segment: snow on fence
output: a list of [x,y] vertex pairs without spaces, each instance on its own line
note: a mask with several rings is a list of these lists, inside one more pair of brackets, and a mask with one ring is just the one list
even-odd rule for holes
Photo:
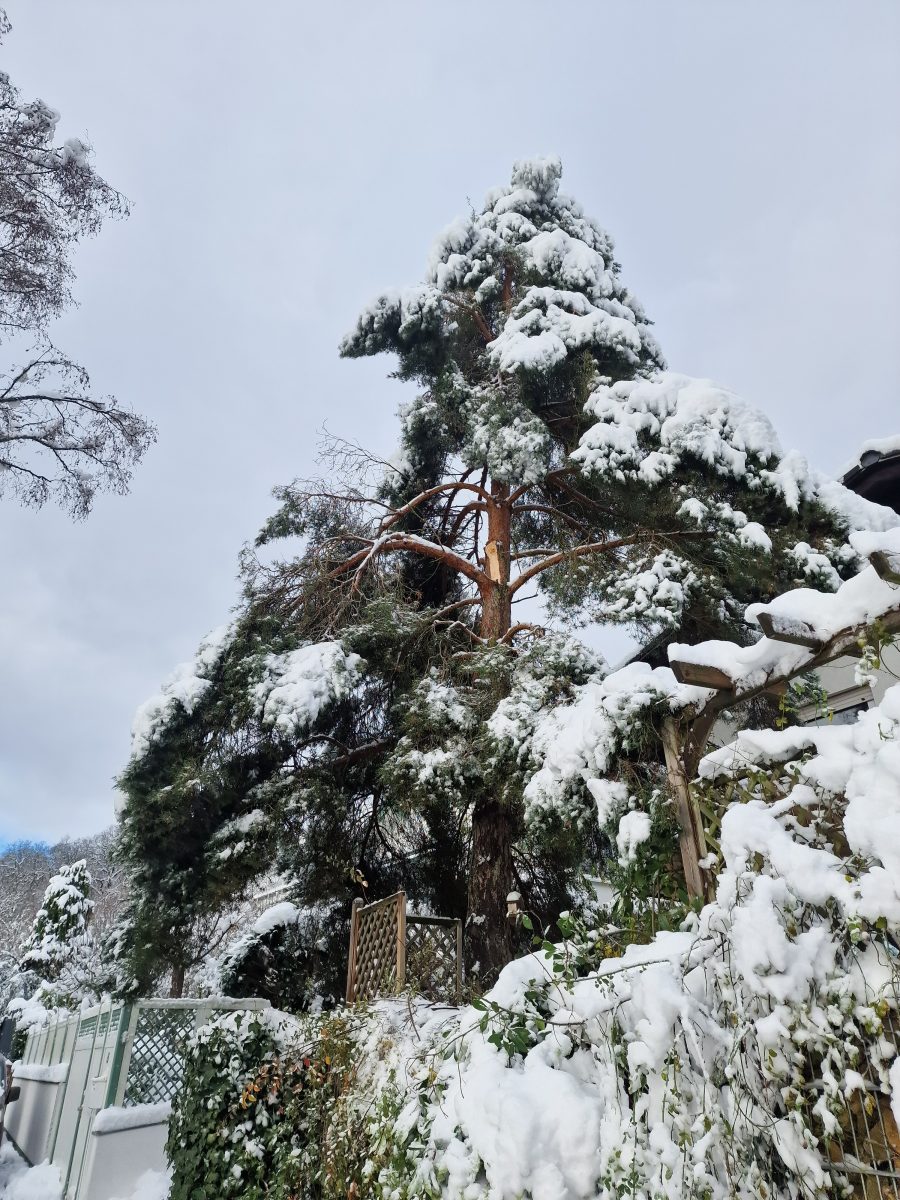
[[7,1132],[32,1164],[48,1159],[61,1173],[64,1200],[102,1200],[128,1192],[121,1189],[147,1170],[165,1168],[164,1150],[168,1105],[181,1086],[184,1050],[188,1036],[218,1012],[226,1010],[257,1010],[269,1007],[268,1000],[211,998],[178,1000],[146,999],[130,1004],[108,1001],[29,1033],[21,1064],[14,1066],[14,1076],[22,1089],[20,1099],[8,1109]]
[[462,989],[462,921],[453,918],[409,915],[405,891],[367,905],[360,898],[353,901],[346,999],[348,1004],[402,991],[408,982],[421,995],[433,1000],[460,1000]]

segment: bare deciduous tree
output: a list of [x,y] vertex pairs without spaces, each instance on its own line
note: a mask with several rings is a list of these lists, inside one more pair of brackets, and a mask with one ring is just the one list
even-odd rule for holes
[[[126,491],[132,468],[156,436],[153,426],[109,397],[91,397],[87,372],[52,345],[46,334],[48,323],[72,303],[70,251],[80,238],[95,234],[107,217],[127,215],[128,203],[95,172],[87,144],[74,137],[57,144],[54,136],[59,115],[41,100],[24,101],[6,74],[0,73],[0,343],[25,340],[28,350],[16,365],[0,371],[0,493],[7,489],[25,503],[39,506],[53,498],[76,516],[86,515],[98,490]],[[0,8],[0,40],[9,30],[9,20]]]
[[87,372],[48,342],[31,354],[26,365],[0,373],[0,492],[7,487],[26,503],[39,506],[52,497],[78,517],[87,514],[97,489],[126,492],[132,469],[155,436],[152,426],[136,414],[119,406],[113,397],[93,397]]

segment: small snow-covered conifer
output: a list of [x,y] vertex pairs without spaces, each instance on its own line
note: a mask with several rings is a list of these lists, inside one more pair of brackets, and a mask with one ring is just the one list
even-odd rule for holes
[[60,867],[49,883],[29,937],[21,950],[20,969],[37,977],[38,987],[33,999],[48,1009],[61,1007],[72,1008],[85,1001],[95,1001],[101,992],[104,975],[100,947],[94,937],[91,925],[94,903],[91,897],[91,877],[84,859]]
[[23,948],[22,967],[34,971],[46,980],[55,980],[70,961],[91,939],[89,924],[94,904],[90,897],[91,877],[84,859],[69,865],[63,865],[51,879],[46,889],[41,907],[36,915],[31,935]]

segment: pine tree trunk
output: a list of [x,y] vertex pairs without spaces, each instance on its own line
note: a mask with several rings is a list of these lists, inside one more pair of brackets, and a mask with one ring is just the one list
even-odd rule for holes
[[[467,906],[467,961],[470,972],[476,973],[483,984],[491,985],[501,969],[511,960],[513,952],[512,930],[507,915],[506,897],[513,885],[512,850],[515,824],[514,815],[496,797],[484,795],[476,799],[472,817],[472,855],[469,874]],[[508,485],[495,483],[491,488],[492,500],[488,507],[488,538],[485,548],[485,567],[490,581],[482,590],[481,636],[490,642],[500,641],[511,627],[510,566],[510,532],[511,516]]]
[[502,968],[513,956],[512,928],[507,915],[506,899],[513,880],[512,846],[513,842],[513,819],[507,807],[487,795],[476,801],[472,821],[472,857],[469,875],[466,936],[468,970],[477,977],[483,987],[491,985]]
[[182,998],[184,989],[185,977],[185,966],[182,964],[176,964],[172,969],[170,989],[170,998]]

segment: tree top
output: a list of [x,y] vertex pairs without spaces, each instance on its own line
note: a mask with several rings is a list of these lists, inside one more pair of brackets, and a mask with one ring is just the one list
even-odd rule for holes
[[400,354],[402,375],[434,378],[451,362],[469,380],[487,375],[544,375],[585,352],[593,358],[598,376],[613,379],[628,378],[665,365],[641,305],[621,281],[612,238],[569,197],[559,191],[562,169],[560,159],[554,156],[515,162],[509,185],[489,190],[482,208],[454,221],[437,239],[430,254],[424,283],[385,292],[366,308],[340,347],[345,356],[362,356],[389,350]]

